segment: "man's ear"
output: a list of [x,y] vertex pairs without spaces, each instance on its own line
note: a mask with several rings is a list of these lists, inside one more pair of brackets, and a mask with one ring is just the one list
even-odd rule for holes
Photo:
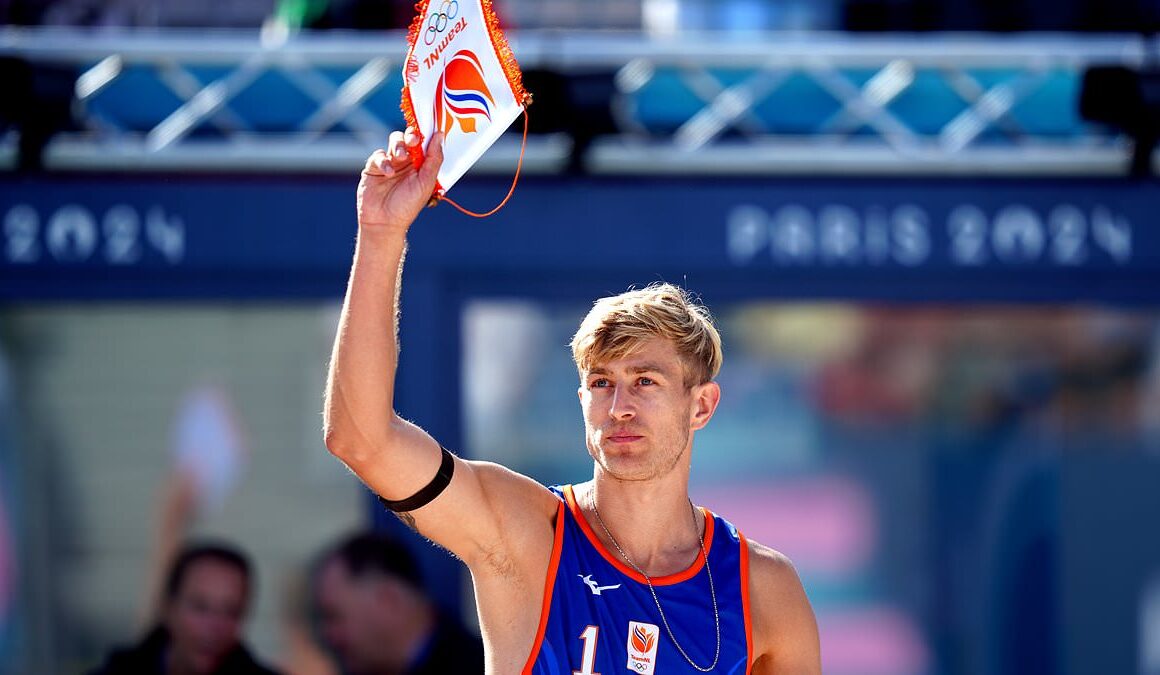
[[714,380],[703,384],[694,386],[693,391],[694,403],[691,414],[690,425],[692,430],[699,430],[705,427],[715,412],[720,401],[721,392],[718,384]]

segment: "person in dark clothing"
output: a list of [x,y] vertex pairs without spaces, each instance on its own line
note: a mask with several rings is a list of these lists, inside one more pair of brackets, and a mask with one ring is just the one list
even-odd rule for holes
[[257,662],[241,642],[241,632],[251,592],[252,578],[250,565],[244,554],[232,547],[222,544],[190,545],[179,554],[170,568],[165,581],[160,620],[136,646],[113,651],[102,665],[90,675],[278,675],[274,671]]
[[312,596],[322,643],[334,654],[345,675],[430,675],[451,673],[465,675],[484,673],[483,641],[464,627],[460,621],[437,608],[424,591],[417,563],[402,543],[382,533],[363,533],[350,536],[322,554],[312,572]]

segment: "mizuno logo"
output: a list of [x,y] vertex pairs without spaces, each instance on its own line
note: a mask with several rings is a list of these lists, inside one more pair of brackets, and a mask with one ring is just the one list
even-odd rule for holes
[[621,584],[610,585],[606,586],[600,586],[597,582],[593,580],[591,574],[585,575],[578,575],[590,589],[592,594],[597,596],[602,595],[602,591],[617,589],[621,587]]

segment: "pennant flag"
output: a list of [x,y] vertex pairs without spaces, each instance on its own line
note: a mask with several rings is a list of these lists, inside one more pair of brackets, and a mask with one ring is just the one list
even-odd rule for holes
[[412,152],[412,159],[418,166],[431,135],[438,130],[444,133],[444,161],[438,176],[436,194],[442,196],[485,152],[523,111],[530,99],[522,84],[519,67],[500,28],[490,0],[421,0],[417,5],[417,14],[410,28],[409,45],[404,67],[402,110],[408,125],[420,131],[421,143]]

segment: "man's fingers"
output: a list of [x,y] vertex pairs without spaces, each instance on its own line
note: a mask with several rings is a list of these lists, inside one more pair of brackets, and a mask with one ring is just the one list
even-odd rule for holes
[[[406,132],[396,131],[391,132],[386,149],[378,149],[368,158],[363,171],[365,175],[402,178],[413,170],[413,164],[407,147],[416,147],[420,142],[420,136],[415,128],[408,128]],[[428,146],[423,165],[424,179],[433,181],[443,160],[442,144],[443,134],[436,132]]]
[[394,175],[395,171],[390,165],[386,151],[382,149],[376,149],[368,158],[363,170],[364,174],[378,176],[389,176]]

